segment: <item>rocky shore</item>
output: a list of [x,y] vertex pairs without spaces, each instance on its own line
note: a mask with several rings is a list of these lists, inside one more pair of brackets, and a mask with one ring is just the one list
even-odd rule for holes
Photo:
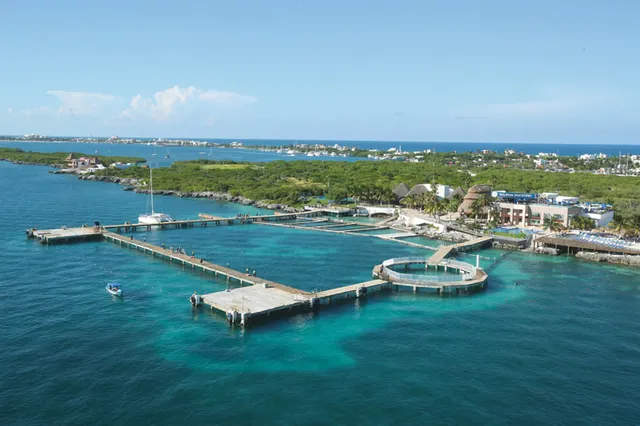
[[534,252],[539,254],[558,255],[559,253],[558,249],[556,249],[552,247],[539,247],[535,249]]
[[[154,190],[153,195],[162,195],[182,197],[205,198],[214,200],[238,203],[244,205],[252,205],[259,208],[263,208],[271,210],[279,210],[291,213],[302,211],[302,209],[298,209],[282,204],[270,203],[263,201],[256,201],[240,196],[234,196],[228,193],[208,191],[200,192],[186,192],[171,190]],[[79,175],[78,179],[83,180],[105,182],[126,185],[125,190],[129,190],[138,193],[149,193],[148,189],[140,186],[141,182],[137,179],[131,178],[122,178],[107,176],[85,175]]]
[[34,165],[50,167],[59,168],[60,166],[61,165],[55,164],[45,164],[38,162],[31,162],[16,160],[8,158],[0,158],[0,161],[5,161],[20,165]]
[[602,253],[586,252],[582,251],[577,253],[576,257],[586,260],[598,262],[605,262],[615,264],[626,265],[631,266],[640,267],[640,255],[617,255]]

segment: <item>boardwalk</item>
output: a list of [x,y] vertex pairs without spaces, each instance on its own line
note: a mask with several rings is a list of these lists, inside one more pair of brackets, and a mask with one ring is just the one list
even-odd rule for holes
[[258,277],[250,276],[235,270],[193,257],[168,250],[158,246],[115,233],[109,232],[104,232],[103,235],[105,240],[152,255],[152,256],[167,260],[171,263],[177,263],[185,266],[189,266],[194,270],[200,270],[210,273],[215,276],[229,277],[243,284],[258,285],[276,288],[292,294],[309,294],[304,291],[275,282]]
[[267,315],[282,310],[287,310],[297,307],[303,307],[310,300],[310,295],[302,294],[295,294],[276,288],[260,286],[251,286],[249,287],[237,288],[226,291],[217,292],[203,295],[201,299],[203,303],[211,308],[225,314],[234,311],[241,316],[244,314],[250,314],[255,317],[262,315]]
[[76,228],[65,228],[46,230],[39,230],[31,229],[27,230],[27,237],[38,239],[43,244],[53,244],[74,242],[81,241],[99,240],[102,238],[101,233],[99,228],[91,227],[80,227]]
[[[180,228],[216,224],[253,223],[342,234],[368,236],[367,231],[382,229],[388,229],[388,227],[365,225],[353,230],[339,230],[343,227],[357,225],[357,223],[328,222],[311,227],[302,225],[326,220],[312,219],[319,211],[279,215],[249,216],[227,218],[205,215],[200,215],[200,219],[168,222],[161,225],[128,224],[46,230],[27,229],[27,237],[39,239],[42,244],[49,244],[91,240],[106,241],[170,262],[203,274],[223,278],[228,282],[235,281],[240,284],[240,288],[229,288],[223,291],[202,295],[200,300],[205,305],[226,315],[231,322],[246,325],[250,317],[252,322],[278,312],[291,313],[314,309],[318,306],[332,303],[336,301],[360,298],[367,294],[406,286],[406,284],[377,279],[313,293],[308,292],[279,283],[244,273],[186,254],[179,253],[136,238],[132,235],[123,235],[109,230],[122,230],[134,231],[139,227],[146,229],[169,226]],[[440,248],[434,255],[441,259],[453,250],[482,244],[492,238],[485,237],[468,242]],[[401,241],[400,238],[414,235],[404,232],[375,236],[412,245],[415,243]],[[299,224],[278,222],[302,217],[310,217]],[[482,273],[474,279],[486,281],[486,274]],[[423,248],[433,250],[431,247],[416,245]],[[441,294],[444,287],[440,287]]]
[[300,217],[313,217],[321,215],[323,211],[317,210],[303,212],[267,215],[255,215],[251,216],[247,215],[242,216],[225,218],[203,214],[199,214],[200,219],[176,220],[158,224],[130,223],[126,223],[111,225],[105,225],[101,228],[108,230],[115,230],[126,229],[137,230],[138,228],[147,229],[154,227],[166,228],[167,227],[192,227],[196,225],[205,226],[212,224],[216,225],[225,224],[229,224],[250,223],[258,221],[281,221],[294,219]]
[[640,251],[633,248],[625,247],[613,247],[603,244],[592,242],[582,241],[575,239],[550,236],[540,237],[533,242],[536,247],[542,246],[545,247],[563,248],[568,252],[578,253],[576,252],[590,250],[590,251],[607,253],[631,255],[640,255]]
[[329,299],[343,296],[347,293],[352,293],[355,295],[356,290],[361,287],[366,288],[369,290],[381,290],[389,287],[389,282],[378,279],[373,280],[360,283],[323,291],[317,293],[316,297],[321,300],[321,304],[323,299]]
[[484,236],[472,240],[451,245],[443,246],[440,247],[429,260],[428,263],[432,265],[437,265],[447,256],[453,251],[460,251],[468,248],[477,247],[481,246],[493,240],[493,237],[489,236]]

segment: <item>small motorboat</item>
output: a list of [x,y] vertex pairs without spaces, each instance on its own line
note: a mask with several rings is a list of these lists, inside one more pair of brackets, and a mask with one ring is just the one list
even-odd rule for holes
[[107,284],[106,289],[109,293],[115,296],[122,296],[121,284],[116,282],[112,282]]

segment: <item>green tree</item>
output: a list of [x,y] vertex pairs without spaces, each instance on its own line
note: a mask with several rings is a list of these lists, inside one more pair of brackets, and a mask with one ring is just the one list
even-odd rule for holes
[[558,232],[563,229],[563,226],[557,221],[561,218],[559,215],[553,214],[555,215],[545,215],[544,221],[543,224],[544,228],[550,231],[551,232]]
[[587,217],[583,216],[577,216],[573,218],[572,217],[571,223],[570,225],[572,229],[583,230],[587,231],[593,229],[595,226],[593,220]]

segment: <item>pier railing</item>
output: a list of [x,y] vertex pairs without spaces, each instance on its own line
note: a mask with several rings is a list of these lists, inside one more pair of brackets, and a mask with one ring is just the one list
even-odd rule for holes
[[450,259],[446,259],[438,263],[439,266],[456,269],[461,273],[457,275],[448,274],[432,275],[401,273],[390,268],[395,265],[422,264],[428,264],[428,258],[422,257],[403,257],[385,260],[382,265],[384,266],[384,273],[388,276],[391,281],[396,281],[420,285],[425,285],[441,283],[459,282],[470,280],[476,277],[477,271],[476,267],[468,263]]

